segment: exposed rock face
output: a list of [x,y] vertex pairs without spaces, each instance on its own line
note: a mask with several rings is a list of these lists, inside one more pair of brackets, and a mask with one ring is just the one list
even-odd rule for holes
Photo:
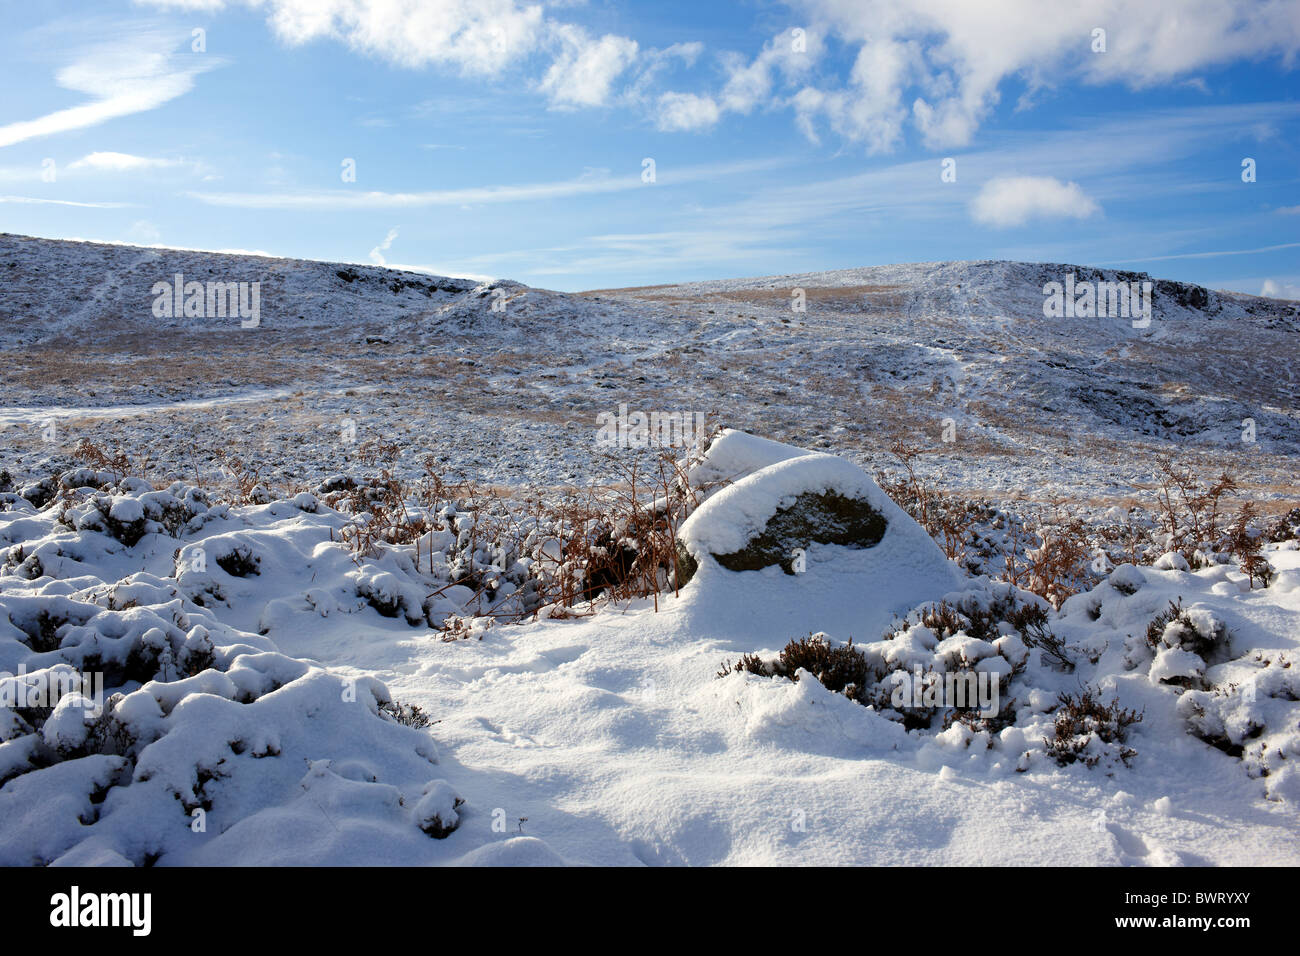
[[719,564],[732,571],[757,570],[778,563],[787,574],[795,574],[792,564],[793,551],[807,547],[811,543],[833,544],[854,548],[869,548],[879,543],[888,527],[884,516],[867,501],[830,491],[820,493],[808,492],[798,495],[790,506],[778,509],[768,521],[762,532],[752,537],[744,548],[725,554],[712,554]]

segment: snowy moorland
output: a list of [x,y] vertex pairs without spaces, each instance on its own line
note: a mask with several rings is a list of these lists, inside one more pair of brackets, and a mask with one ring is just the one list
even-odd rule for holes
[[[308,485],[356,465],[356,448],[373,439],[401,445],[398,474],[416,478],[429,457],[446,474],[511,485],[582,482],[607,476],[593,440],[596,416],[620,408],[708,414],[711,420],[785,442],[843,456],[869,469],[892,463],[887,450],[899,438],[925,446],[918,468],[947,489],[997,497],[1118,503],[1150,483],[1158,455],[1189,457],[1207,472],[1233,464],[1257,499],[1295,502],[1300,430],[1294,344],[1300,331],[1300,304],[1155,280],[1150,326],[1135,329],[1130,318],[1044,318],[1043,285],[1068,275],[1126,281],[1143,276],[1062,264],[1001,262],[922,263],[810,274],[568,294],[503,282],[479,283],[367,266],[0,236],[0,464],[20,479],[37,478],[78,465],[68,453],[82,437],[195,484],[217,480],[221,451],[238,457],[276,487]],[[259,325],[245,329],[238,318],[159,318],[153,314],[156,282],[193,281],[261,282]],[[951,421],[956,441],[941,442],[945,420]],[[1245,419],[1253,421],[1252,442],[1242,442]]]
[[[0,710],[0,862],[8,864],[820,864],[864,863],[1247,864],[1300,862],[1300,666],[1300,551],[1294,538],[1260,547],[1274,574],[1257,588],[1226,554],[1206,554],[1198,571],[1175,551],[1144,565],[1114,564],[1057,609],[1034,593],[964,571],[864,472],[844,459],[726,431],[676,469],[647,509],[672,527],[677,557],[651,569],[656,591],[625,601],[612,580],[593,600],[557,601],[555,587],[591,579],[590,567],[569,559],[582,530],[520,511],[515,536],[502,534],[484,505],[436,488],[408,517],[422,531],[406,544],[356,537],[372,516],[356,505],[383,495],[336,476],[309,492],[233,505],[180,480],[162,489],[135,477],[84,468],[62,474],[55,487],[0,495],[0,667],[12,705]],[[982,708],[947,706],[924,695],[953,676],[970,677]],[[103,675],[54,702],[21,699],[18,688],[54,685],[74,672]],[[613,529],[619,547],[635,549],[646,539],[628,521]],[[900,674],[919,685],[899,696]]]
[[[1300,864],[1300,412],[1295,403],[1297,304],[1156,281],[1152,320],[1044,317],[1042,286],[1063,276],[1130,278],[1075,266],[1004,262],[938,263],[573,294],[341,264],[3,237],[0,249],[0,863],[8,865],[393,864]],[[154,315],[152,286],[175,277],[262,283],[259,324]],[[621,407],[708,416],[701,440],[665,451],[601,443],[597,418]]]

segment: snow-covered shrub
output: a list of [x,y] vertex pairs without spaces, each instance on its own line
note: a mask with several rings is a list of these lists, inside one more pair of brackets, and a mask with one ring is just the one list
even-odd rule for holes
[[417,729],[422,729],[430,726],[431,720],[421,707],[392,700],[379,704],[379,714],[398,723]]
[[1181,647],[1207,659],[1225,650],[1229,635],[1226,625],[1209,611],[1195,608],[1183,609],[1180,602],[1171,602],[1170,608],[1154,619],[1148,630],[1148,640],[1152,639],[1154,631],[1159,630],[1155,642],[1168,647]]
[[229,575],[240,578],[260,574],[261,558],[253,552],[252,547],[245,543],[233,543],[229,547],[214,553],[212,557],[216,564]]
[[24,486],[19,491],[20,496],[30,502],[33,507],[39,510],[43,508],[55,498],[59,490],[57,476],[47,476]]
[[[329,787],[314,792],[306,809],[317,816],[323,803],[329,815],[381,813],[406,828],[415,822],[433,836],[445,837],[458,825],[460,798],[437,787],[417,788],[435,754],[426,732],[427,718],[419,708],[394,703],[379,682],[364,678],[352,686],[305,663],[256,645],[260,638],[230,629],[178,595],[178,588],[146,575],[91,594],[96,603],[53,595],[0,595],[0,650],[12,661],[15,647],[26,653],[27,630],[46,633],[44,659],[57,652],[64,662],[39,668],[36,649],[18,657],[26,667],[25,680],[46,680],[59,669],[102,674],[107,697],[100,712],[77,692],[65,694],[52,705],[0,709],[0,864],[49,863],[71,852],[143,864],[169,854],[180,860],[265,809],[273,816],[294,803],[292,765],[334,751],[342,773],[360,758],[397,772],[421,797],[418,813],[404,806],[401,791],[369,772],[349,775],[372,788],[332,804]],[[198,811],[216,815],[217,824],[203,836],[189,827]],[[260,760],[284,761],[282,769],[258,770]],[[124,607],[114,610],[112,590],[120,590]]]
[[1225,539],[1225,499],[1240,490],[1234,474],[1226,469],[1213,479],[1206,480],[1199,477],[1191,466],[1174,462],[1169,456],[1157,459],[1157,501],[1166,536],[1165,549],[1180,556],[1190,569],[1203,567],[1212,562],[1211,555],[1230,546]]
[[1153,618],[1147,627],[1146,641],[1157,652],[1151,673],[1151,681],[1193,686],[1199,684],[1209,663],[1223,658],[1227,653],[1229,634],[1225,624],[1208,611],[1199,609],[1184,609],[1180,600],[1170,602],[1168,607]]
[[426,784],[421,797],[414,807],[414,813],[417,824],[422,831],[436,839],[445,839],[460,825],[459,809],[465,802],[447,781],[439,779]]
[[425,595],[421,589],[393,572],[363,568],[354,574],[356,593],[384,617],[397,617],[400,613],[411,626],[427,623],[424,613],[424,601]]
[[733,665],[725,663],[717,676],[724,676],[734,670],[786,678],[798,682],[800,671],[804,671],[816,678],[827,690],[843,694],[850,699],[861,700],[870,682],[874,684],[867,659],[853,644],[851,639],[845,644],[836,646],[828,636],[821,632],[790,641],[773,661],[765,663],[753,655],[745,655]]
[[1010,632],[1018,635],[1026,648],[1039,649],[1054,667],[1067,671],[1073,670],[1075,665],[1064,644],[1051,630],[1048,604],[1042,597],[1002,582],[992,582],[987,589],[978,590],[962,596],[951,605],[945,600],[923,606],[917,615],[917,620],[932,630],[942,639],[959,633],[983,640],[991,640]]
[[1136,750],[1126,745],[1128,727],[1142,720],[1142,713],[1121,708],[1117,698],[1109,704],[1102,704],[1098,691],[1086,686],[1077,697],[1067,692],[1060,693],[1053,737],[1043,739],[1048,753],[1062,767],[1078,761],[1090,768],[1113,765],[1116,758],[1126,766],[1137,754]]
[[1191,733],[1208,744],[1242,761],[1249,776],[1263,778],[1268,796],[1300,804],[1300,781],[1296,774],[1300,763],[1300,670],[1294,655],[1284,652],[1257,652],[1214,668],[1207,673],[1214,679],[1211,687],[1185,691],[1178,700],[1177,711]]
[[[789,642],[774,659],[766,660],[756,654],[746,654],[733,663],[725,662],[716,674],[720,678],[739,672],[798,681],[801,674],[809,674],[825,687],[903,724],[909,730],[932,730],[937,717],[942,731],[959,722],[972,731],[997,732],[1015,721],[1015,701],[1009,694],[1011,679],[1024,671],[1030,650],[1014,630],[990,642],[965,633],[959,628],[941,639],[929,625],[915,622],[903,625],[884,640],[855,647],[851,639],[842,645],[820,632]],[[972,699],[958,705],[917,692],[923,703],[916,705],[907,694],[901,704],[898,699],[899,678],[906,678],[908,685],[919,673],[926,689],[960,686],[971,693],[982,684],[991,697],[994,686],[997,692],[996,713],[982,713]],[[946,604],[943,614],[956,613]]]
[[1169,551],[1162,554],[1152,565],[1159,570],[1187,572],[1191,570],[1191,566],[1186,558],[1176,551]]
[[1145,579],[1140,569],[1131,564],[1121,564],[1112,570],[1108,579],[1110,585],[1122,594],[1133,595],[1145,585]]
[[211,506],[207,493],[202,489],[175,482],[165,491],[148,491],[140,495],[146,518],[160,526],[161,531],[173,537],[178,537],[187,532],[197,531],[202,526]]
[[60,519],[77,531],[96,531],[109,535],[127,547],[133,547],[147,532],[147,517],[141,499],[127,495],[115,495],[104,493],[95,493],[80,504],[68,507]]
[[215,666],[216,661],[214,644],[207,628],[197,623],[186,635],[177,655],[177,662],[180,672],[188,676],[192,676]]
[[1040,534],[1040,545],[1036,548],[1027,549],[1025,553],[1028,562],[1025,572],[1025,588],[1047,600],[1058,610],[1066,599],[1090,585],[1090,552],[1082,521],[1076,518],[1059,524],[1042,526]]

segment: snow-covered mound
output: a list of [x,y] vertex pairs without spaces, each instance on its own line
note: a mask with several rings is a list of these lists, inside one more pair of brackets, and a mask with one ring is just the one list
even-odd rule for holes
[[437,771],[437,751],[420,710],[394,702],[383,683],[364,673],[341,674],[280,652],[273,638],[311,633],[311,619],[360,613],[405,621],[411,610],[426,628],[425,608],[462,609],[419,579],[408,556],[389,552],[359,568],[337,539],[348,518],[306,494],[239,510],[211,502],[201,489],[176,484],[163,492],[136,478],[116,479],[84,469],[66,474],[54,488],[24,488],[43,508],[14,493],[0,503],[0,864],[343,864],[377,856],[391,862],[428,863],[449,855],[436,845],[459,826],[464,801]]

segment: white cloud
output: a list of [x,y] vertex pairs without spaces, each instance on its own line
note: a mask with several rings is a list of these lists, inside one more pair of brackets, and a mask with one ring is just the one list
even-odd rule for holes
[[395,227],[389,230],[385,238],[380,244],[370,251],[369,258],[372,264],[380,266],[387,265],[385,257],[383,253],[389,250],[398,235],[398,228]]
[[405,68],[443,67],[471,76],[499,76],[541,52],[552,60],[538,84],[557,107],[602,106],[610,96],[612,84],[637,57],[636,41],[616,35],[594,37],[580,27],[545,17],[542,4],[505,0],[251,0],[136,0],[156,7],[213,10],[243,5],[264,12],[275,36],[292,46],[324,39],[339,41],[359,52]]
[[1008,227],[1021,225],[1034,218],[1087,218],[1099,212],[1101,208],[1074,182],[1063,183],[1053,177],[1039,176],[1009,176],[996,178],[986,183],[972,201],[970,207],[972,217],[976,222],[996,227]]
[[541,81],[539,88],[548,94],[554,104],[564,106],[599,106],[607,103],[613,82],[636,58],[638,47],[634,40],[612,35],[606,35],[596,39],[580,28],[569,25],[557,25],[552,29],[561,46],[561,51]]
[[[1014,77],[1028,86],[1028,103],[1036,92],[1073,79],[1095,84],[1123,83],[1135,88],[1200,79],[1194,73],[1239,60],[1280,55],[1289,66],[1300,51],[1300,21],[1292,2],[1243,3],[1232,0],[1084,0],[1052,5],[1047,17],[1040,0],[812,0],[790,0],[799,15],[809,20],[809,33],[823,33],[860,49],[852,71],[844,83],[806,87],[790,99],[799,127],[815,141],[819,120],[848,140],[865,143],[870,151],[886,151],[900,141],[900,118],[909,115],[927,147],[965,146],[999,100],[1003,84]],[[1092,30],[1106,29],[1106,53],[1092,52]]]
[[1281,299],[1300,300],[1300,285],[1283,282],[1277,282],[1271,279],[1266,279],[1259,294],[1265,297]]
[[674,43],[662,49],[650,48],[639,52],[635,64],[635,74],[619,98],[623,104],[650,110],[654,109],[654,98],[648,90],[661,79],[662,75],[680,64],[685,67],[692,67],[704,51],[704,44],[698,41]]
[[146,157],[110,151],[97,151],[89,154],[69,164],[69,169],[89,169],[114,172],[173,167],[183,165],[183,161]]
[[[1122,84],[1138,89],[1158,84],[1206,85],[1205,71],[1241,60],[1280,56],[1289,68],[1300,53],[1300,23],[1293,0],[1077,0],[1052,6],[1049,17],[1038,0],[786,0],[801,36],[791,27],[774,36],[753,59],[731,52],[720,59],[726,79],[720,89],[694,91],[693,111],[683,101],[668,99],[668,117],[649,85],[676,61],[691,65],[703,52],[698,41],[641,52],[635,40],[611,34],[596,37],[578,25],[554,19],[554,11],[579,4],[525,0],[135,0],[159,8],[212,11],[241,5],[264,13],[274,34],[290,45],[330,38],[364,54],[407,68],[441,67],[490,78],[542,61],[541,71],[530,78],[557,108],[602,106],[615,100],[652,111],[661,128],[707,128],[707,102],[716,103],[719,115],[791,107],[798,128],[815,143],[823,127],[873,153],[895,150],[911,127],[929,149],[967,146],[999,101],[1008,82],[1024,87],[1018,102],[1027,109],[1063,83]],[[847,75],[813,74],[828,41],[847,46],[857,54]],[[1105,53],[1093,53],[1093,29],[1107,30]],[[615,84],[631,76],[619,97]],[[679,118],[695,125],[673,126]]]
[[[805,30],[796,35],[793,28],[776,35],[751,61],[734,52],[724,53],[720,59],[728,80],[717,96],[684,92],[665,92],[654,101],[657,129],[669,132],[711,129],[726,112],[748,114],[758,107],[772,106],[772,93],[777,75],[790,83],[806,74],[821,51],[820,37]],[[680,44],[668,49],[665,53],[686,49],[690,51],[692,61],[699,51],[692,49],[699,44]],[[647,77],[654,69],[645,71]]]
[[723,61],[728,77],[720,98],[725,110],[747,114],[757,106],[768,104],[776,74],[780,74],[787,80],[797,79],[806,74],[821,52],[821,38],[817,33],[801,28],[797,36],[792,28],[775,36],[750,63],[735,53],[723,55]]
[[663,131],[679,131],[703,129],[711,127],[717,123],[720,113],[718,105],[712,98],[688,93],[669,92],[661,95],[658,101],[659,115],[657,121],[658,128]]
[[161,234],[156,224],[148,220],[136,220],[126,232],[128,241],[144,245],[153,245],[159,243],[161,239]]
[[268,20],[277,36],[293,46],[325,38],[340,40],[359,51],[405,67],[450,66],[470,75],[493,75],[537,49],[545,23],[540,5],[520,5],[514,0],[476,0],[471,4],[458,0],[244,0],[251,6],[268,9]]
[[96,125],[112,119],[154,109],[188,92],[193,86],[195,76],[224,62],[215,56],[183,57],[168,52],[174,40],[148,32],[127,41],[103,44],[83,53],[77,60],[57,71],[55,79],[60,87],[89,95],[90,102],[50,113],[35,119],[15,122],[0,127],[0,148],[31,139]]
[[845,89],[826,91],[810,86],[804,87],[791,99],[796,111],[796,123],[810,140],[817,143],[816,122],[819,115],[826,118],[832,130],[847,140],[865,142],[870,153],[891,151],[902,138],[907,113],[901,102],[902,91],[915,71],[920,54],[916,45],[884,39],[869,41],[860,49],[850,75],[851,85]]
[[688,66],[692,66],[704,50],[704,45],[701,41],[678,42],[660,50],[652,50],[647,52],[647,56],[666,63],[670,63],[675,60],[680,60]]

